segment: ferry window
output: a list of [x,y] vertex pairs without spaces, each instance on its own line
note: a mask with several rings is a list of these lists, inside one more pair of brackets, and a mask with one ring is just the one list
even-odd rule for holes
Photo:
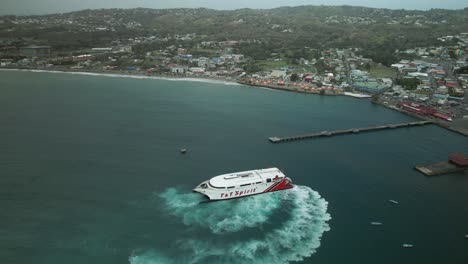
[[256,184],[261,184],[263,182],[256,182]]
[[236,186],[231,186],[226,188],[231,189],[235,187]]
[[266,180],[268,184],[269,183],[272,181],[271,178],[269,178]]
[[213,188],[218,189],[224,189],[227,187],[218,187],[214,186],[209,182],[208,181],[208,185]]
[[252,185],[250,184],[243,184],[239,186],[242,186],[240,187]]

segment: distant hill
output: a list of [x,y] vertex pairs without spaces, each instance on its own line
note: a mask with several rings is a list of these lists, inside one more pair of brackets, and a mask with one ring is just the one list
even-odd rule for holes
[[161,37],[169,35],[196,33],[199,40],[246,40],[268,46],[273,49],[281,47],[295,49],[299,49],[306,46],[311,48],[344,47],[391,50],[421,46],[440,45],[436,38],[443,36],[458,34],[468,30],[468,9],[458,10],[433,9],[426,11],[393,10],[350,6],[298,6],[262,10],[246,9],[227,11],[221,11],[201,8],[197,9],[114,9],[86,10],[68,13],[39,16],[0,16],[0,39],[16,38],[22,40],[27,39],[38,44],[49,44],[60,50],[69,47],[88,47],[108,44],[113,39],[153,35]]

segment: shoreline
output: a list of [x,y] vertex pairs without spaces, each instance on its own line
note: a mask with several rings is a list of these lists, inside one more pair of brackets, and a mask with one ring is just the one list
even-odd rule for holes
[[325,93],[320,95],[320,91],[314,90],[308,90],[310,91],[305,90],[301,90],[297,88],[288,88],[285,86],[262,84],[257,84],[244,81],[242,81],[242,80],[237,83],[244,85],[254,87],[258,87],[262,88],[275,90],[282,91],[292,92],[305,94],[309,94],[323,96],[343,96],[346,94],[333,91],[332,92],[334,93],[329,93],[332,91],[324,89]]
[[86,70],[62,69],[25,68],[16,68],[0,67],[0,71],[15,71],[32,72],[55,73],[60,73],[82,75],[96,76],[117,77],[124,78],[147,79],[175,81],[203,82],[208,83],[230,85],[242,85],[278,91],[284,91],[291,92],[324,96],[342,96],[345,94],[333,91],[331,94],[330,90],[326,90],[325,94],[320,94],[320,91],[308,91],[295,88],[289,88],[272,85],[261,85],[250,83],[240,80],[222,78],[201,76],[191,76],[177,75],[163,74],[165,75],[157,74],[148,74],[138,71],[133,72],[123,71]]
[[[270,85],[261,85],[244,82],[240,80],[239,81],[222,78],[214,78],[197,76],[193,77],[164,75],[150,75],[139,72],[132,73],[119,71],[78,71],[67,69],[56,69],[52,70],[48,69],[28,68],[15,68],[1,67],[0,71],[14,71],[48,73],[56,73],[81,75],[110,77],[119,78],[150,79],[157,80],[176,81],[199,82],[228,85],[242,85],[264,89],[269,89],[273,91],[282,91],[323,96],[347,96],[343,93],[330,93],[320,94],[320,92],[286,88],[285,87]],[[468,137],[468,131],[463,131],[466,129],[460,129],[455,127],[451,127],[449,123],[445,123],[440,120],[431,119],[415,114],[404,111],[396,107],[377,102],[371,102],[391,110],[396,111],[420,120],[429,121],[433,121],[434,124],[438,126],[466,137]]]
[[29,72],[52,73],[57,73],[94,76],[99,76],[119,78],[149,79],[157,80],[176,81],[181,81],[200,82],[217,84],[232,85],[244,85],[234,80],[232,80],[221,78],[215,78],[195,76],[191,77],[185,76],[161,75],[151,75],[145,74],[141,72],[137,72],[133,73],[121,71],[90,71],[63,69],[51,69],[29,68],[13,68],[1,67],[0,71],[16,71]]

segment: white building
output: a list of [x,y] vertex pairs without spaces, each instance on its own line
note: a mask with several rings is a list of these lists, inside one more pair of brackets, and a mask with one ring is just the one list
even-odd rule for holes
[[193,67],[189,68],[189,71],[196,74],[200,74],[205,72],[205,68],[199,67]]

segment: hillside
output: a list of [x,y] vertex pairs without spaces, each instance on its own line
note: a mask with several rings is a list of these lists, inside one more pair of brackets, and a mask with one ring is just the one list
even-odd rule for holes
[[86,10],[68,13],[39,16],[0,16],[0,38],[4,45],[21,44],[51,45],[57,50],[65,50],[108,45],[112,40],[145,36],[155,36],[162,38],[169,36],[191,34],[195,33],[197,40],[206,41],[235,40],[249,43],[244,52],[251,56],[262,58],[262,50],[281,52],[285,50],[299,50],[306,47],[323,49],[329,47],[344,48],[348,47],[363,48],[368,51],[379,51],[377,56],[385,56],[395,50],[423,46],[440,45],[438,37],[457,34],[467,31],[468,19],[468,8],[461,10],[445,10],[437,9],[426,11],[416,11],[381,9],[348,6],[299,6],[262,10],[244,9],[229,11],[220,11],[208,9],[114,9]]

